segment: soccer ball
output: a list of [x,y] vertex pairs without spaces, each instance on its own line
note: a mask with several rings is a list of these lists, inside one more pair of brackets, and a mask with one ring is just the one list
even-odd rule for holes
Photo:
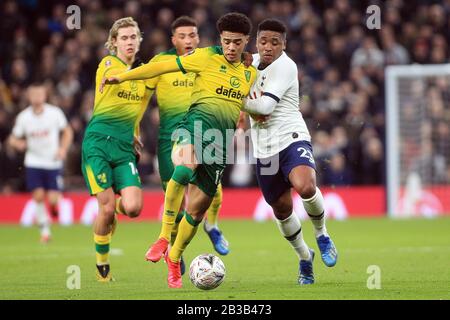
[[217,288],[223,281],[225,277],[225,266],[220,258],[212,254],[202,254],[198,256],[191,262],[189,275],[192,283],[198,288],[204,290],[209,290]]

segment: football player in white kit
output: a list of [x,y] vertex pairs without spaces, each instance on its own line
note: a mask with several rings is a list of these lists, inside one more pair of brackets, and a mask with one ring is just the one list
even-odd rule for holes
[[60,108],[46,103],[47,94],[45,86],[40,83],[33,83],[27,90],[27,97],[31,105],[18,114],[12,133],[8,140],[11,146],[21,152],[25,152],[25,163],[27,188],[31,193],[36,205],[35,217],[41,232],[41,242],[46,243],[51,239],[50,226],[51,221],[47,213],[45,202],[46,194],[49,203],[52,216],[57,217],[58,202],[61,196],[62,183],[61,170],[73,137],[73,132],[64,114]]
[[293,204],[291,194],[291,187],[301,196],[306,212],[310,217],[314,226],[315,235],[323,262],[329,267],[335,266],[337,259],[337,251],[334,244],[326,230],[323,197],[316,185],[316,174],[310,135],[299,109],[299,86],[296,63],[288,57],[284,51],[286,44],[286,28],[282,22],[274,19],[268,19],[259,23],[256,42],[258,53],[253,56],[253,64],[258,70],[258,76],[245,102],[245,110],[251,115],[252,137],[255,158],[257,159],[257,176],[258,182],[267,203],[273,208],[278,226],[282,234],[289,242],[299,256],[299,273],[298,284],[314,284],[313,261],[315,252],[308,247],[303,238],[300,220],[293,210]]

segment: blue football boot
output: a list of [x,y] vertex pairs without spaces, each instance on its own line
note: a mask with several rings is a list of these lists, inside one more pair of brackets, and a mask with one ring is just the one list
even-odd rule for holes
[[321,257],[324,263],[327,267],[332,267],[336,264],[338,256],[337,250],[333,242],[329,236],[321,235],[316,240],[321,253]]
[[227,255],[229,252],[229,244],[227,240],[225,238],[222,233],[218,228],[214,228],[212,229],[208,232],[204,223],[204,229],[205,231],[208,235],[216,251],[221,255]]
[[310,254],[310,259],[308,260],[300,260],[299,265],[299,274],[298,283],[301,285],[315,284],[314,283],[313,263],[315,254],[314,250],[310,249],[309,248]]

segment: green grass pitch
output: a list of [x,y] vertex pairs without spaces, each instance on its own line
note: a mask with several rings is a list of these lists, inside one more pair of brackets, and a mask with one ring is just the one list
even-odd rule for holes
[[[92,228],[83,226],[64,227],[54,226],[53,231],[54,240],[48,245],[39,244],[37,228],[0,225],[0,299],[208,299],[315,299],[450,299],[450,217],[428,220],[422,219],[404,220],[374,219],[353,219],[345,221],[328,221],[328,229],[336,244],[339,252],[339,260],[334,268],[326,268],[317,253],[314,265],[316,283],[311,286],[300,287],[297,283],[298,262],[295,253],[281,236],[274,222],[259,223],[245,220],[221,221],[220,225],[231,245],[231,253],[223,258],[227,271],[225,281],[220,287],[212,291],[202,291],[191,285],[187,273],[183,278],[184,287],[180,291],[167,288],[166,279],[167,273],[165,264],[161,261],[156,264],[145,262],[144,256],[149,244],[157,237],[160,223],[120,223],[112,243],[111,269],[116,282],[110,283],[97,283],[95,277],[95,261]],[[211,243],[201,227],[185,254],[187,265],[199,253],[214,253]],[[70,275],[66,272],[69,265],[78,265],[81,271],[81,288],[77,290],[68,290],[66,283]],[[367,283],[372,274],[367,271],[372,264],[380,268],[381,289],[368,289]],[[303,227],[307,243],[318,253],[310,221],[304,221]]]

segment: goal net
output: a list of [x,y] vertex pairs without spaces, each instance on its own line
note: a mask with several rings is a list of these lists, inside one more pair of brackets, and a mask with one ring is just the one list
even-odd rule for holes
[[387,158],[387,207],[389,215],[397,217],[422,216],[430,217],[450,212],[450,64],[441,65],[419,65],[389,66],[386,70],[386,94],[387,146],[386,150]]

